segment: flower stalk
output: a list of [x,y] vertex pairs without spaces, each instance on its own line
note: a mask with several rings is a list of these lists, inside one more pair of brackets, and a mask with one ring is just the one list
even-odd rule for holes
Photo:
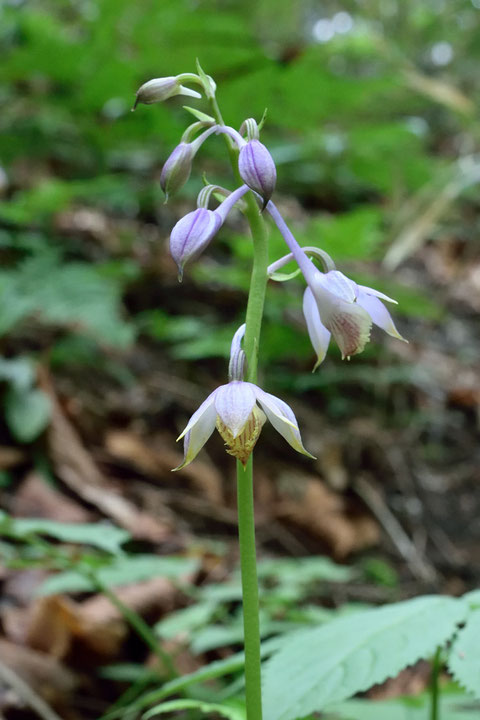
[[[237,460],[237,506],[243,606],[245,664],[245,687],[247,720],[262,720],[261,672],[258,579],[257,570],[253,486],[253,456],[251,455],[245,467]],[[252,192],[248,192],[245,196],[247,207],[245,214],[250,227],[253,243],[253,261],[247,305],[245,335],[243,344],[246,357],[247,381],[257,383],[258,354],[266,290],[268,279],[268,237],[266,223],[259,210],[257,202]],[[238,166],[239,145],[233,145],[229,136],[225,135],[226,142],[233,171],[237,180],[241,181]],[[219,125],[225,126],[216,98],[212,97],[211,102],[212,113]]]

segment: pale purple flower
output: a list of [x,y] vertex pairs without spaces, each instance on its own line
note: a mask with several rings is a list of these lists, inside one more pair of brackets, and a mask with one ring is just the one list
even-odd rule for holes
[[183,76],[170,76],[161,78],[155,78],[144,83],[137,91],[134,105],[132,109],[134,111],[138,104],[150,104],[164,101],[175,95],[181,95],[200,98],[201,94],[195,91],[185,87],[181,84]]
[[211,241],[225,220],[228,214],[235,204],[248,190],[247,185],[242,185],[230,194],[214,211],[201,207],[189,213],[177,222],[171,232],[170,239],[170,248],[171,254],[178,267],[180,281],[182,279],[184,266],[187,261],[198,257]]
[[181,142],[172,152],[164,164],[160,178],[160,185],[165,195],[167,200],[170,195],[176,193],[188,180],[190,176],[194,154],[193,148],[191,143]]
[[182,141],[172,152],[166,161],[162,170],[160,180],[160,184],[168,200],[169,195],[176,193],[188,180],[191,172],[193,160],[196,154],[203,143],[212,133],[216,132],[216,126],[208,128],[200,135],[191,142]]
[[342,358],[349,357],[362,351],[369,340],[372,322],[378,326],[391,336],[405,341],[396,328],[390,314],[381,300],[396,303],[393,299],[375,289],[359,285],[337,270],[333,270],[324,274],[319,272],[315,273],[304,294],[303,307],[307,327],[312,344],[317,355],[317,362],[314,369],[324,360],[332,333],[342,353]]
[[209,438],[216,427],[226,444],[228,453],[240,460],[245,465],[255,445],[267,416],[275,428],[296,451],[313,458],[303,446],[297,421],[293,412],[287,404],[275,396],[265,392],[255,384],[238,380],[233,380],[213,391],[192,416],[178,440],[184,438],[184,460],[175,470],[180,470],[192,461]]
[[260,195],[263,199],[265,208],[274,191],[276,183],[276,168],[273,159],[268,150],[259,140],[254,139],[249,141],[241,148],[239,156],[239,172],[242,179],[249,187]]
[[179,275],[179,279],[182,280],[184,266],[187,261],[198,256],[210,242],[220,227],[222,223],[221,217],[214,211],[209,210],[205,208],[199,208],[189,213],[178,221],[173,228],[170,237],[170,248],[171,254],[178,267]]

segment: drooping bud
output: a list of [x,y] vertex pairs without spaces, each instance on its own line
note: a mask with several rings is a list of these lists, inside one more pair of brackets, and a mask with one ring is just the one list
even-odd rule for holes
[[199,208],[189,213],[178,221],[172,230],[170,238],[170,248],[171,254],[178,267],[179,273],[179,282],[183,277],[183,271],[185,263],[189,260],[198,256],[210,242],[218,230],[222,222],[221,218],[216,212],[203,208]]
[[191,142],[186,142],[183,137],[180,143],[173,151],[167,160],[162,170],[160,181],[161,186],[166,195],[166,201],[168,200],[168,196],[176,192],[187,182],[191,171],[193,160],[198,150],[206,139],[215,131],[215,127],[209,127],[199,136]]
[[162,102],[175,95],[183,95],[197,98],[201,98],[201,94],[195,91],[185,87],[181,84],[181,76],[168,76],[170,77],[156,78],[148,81],[141,86],[137,92],[135,102],[132,110],[135,110],[138,104],[150,104],[158,102]]
[[163,167],[160,179],[160,184],[162,189],[166,196],[167,202],[169,195],[176,193],[188,180],[191,172],[194,153],[191,143],[181,142],[172,152]]
[[244,374],[246,362],[246,356],[241,346],[242,340],[245,334],[246,329],[246,325],[244,322],[239,328],[234,335],[231,346],[228,374],[230,381],[242,381]]
[[240,151],[239,158],[239,172],[242,179],[250,188],[258,193],[262,197],[264,202],[263,209],[265,208],[274,191],[276,183],[276,170],[274,162],[268,150],[259,140],[253,139],[246,143]]

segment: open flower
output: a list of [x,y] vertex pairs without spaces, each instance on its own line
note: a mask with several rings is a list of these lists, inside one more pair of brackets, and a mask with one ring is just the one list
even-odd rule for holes
[[192,461],[209,438],[216,426],[226,444],[228,453],[240,460],[245,465],[255,445],[267,416],[275,428],[296,451],[313,458],[303,446],[297,421],[291,408],[280,399],[264,391],[254,384],[238,380],[234,380],[213,391],[193,415],[178,440],[184,438],[184,461],[175,470],[183,468]]
[[304,294],[303,309],[311,342],[317,355],[317,362],[314,369],[323,361],[332,335],[337,342],[342,353],[342,358],[349,357],[362,351],[369,339],[372,322],[381,328],[388,334],[406,342],[396,328],[390,314],[381,300],[396,303],[393,299],[375,289],[359,285],[337,270],[332,270],[324,274],[319,272],[315,273]]

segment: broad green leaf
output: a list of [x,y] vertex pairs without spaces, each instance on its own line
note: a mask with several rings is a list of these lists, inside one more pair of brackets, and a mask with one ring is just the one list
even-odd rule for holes
[[49,398],[42,390],[38,389],[18,390],[14,388],[10,388],[5,397],[5,418],[10,429],[15,438],[21,442],[31,442],[40,435],[47,426],[50,420],[51,406]]
[[[325,720],[426,720],[429,716],[431,697],[427,694],[415,697],[408,697],[382,701],[360,700],[350,700],[328,709]],[[479,714],[479,708],[475,708],[465,695],[461,693],[441,693],[439,705],[439,719],[444,720],[478,720]]]
[[238,704],[234,706],[223,704],[209,703],[197,700],[192,700],[186,699],[184,700],[173,700],[156,706],[143,715],[143,720],[147,720],[161,714],[182,710],[198,710],[205,715],[210,714],[221,715],[231,720],[246,720],[246,712],[244,707]]
[[316,581],[347,582],[355,576],[355,570],[347,566],[342,566],[335,563],[328,558],[319,556],[321,557],[309,557],[290,559],[284,559],[264,560],[259,562],[258,569],[259,578],[273,578],[280,582],[305,583]]
[[64,542],[91,545],[111,553],[118,553],[121,549],[121,545],[131,537],[127,531],[105,523],[88,524],[86,523],[70,524],[47,520],[37,519],[12,518],[0,510],[0,533],[20,540],[25,539],[34,534],[48,536]]
[[475,696],[476,699],[480,699],[480,646],[479,642],[480,636],[480,609],[474,609],[468,617],[465,625],[458,634],[449,655],[448,662],[448,667],[454,678],[459,684]]
[[100,342],[123,347],[127,346],[133,340],[133,327],[122,320],[120,298],[121,284],[124,279],[107,274],[103,277],[101,264],[97,267],[81,262],[70,262],[62,264],[60,259],[55,253],[43,252],[27,259],[14,270],[1,270],[0,275],[0,333],[7,332],[24,318],[33,315],[46,324],[65,326],[71,329],[79,327],[88,331]]
[[330,704],[342,701],[396,674],[405,667],[431,654],[448,640],[467,613],[467,604],[460,599],[437,596],[426,596],[337,619],[325,625],[297,633],[285,642],[284,647],[266,663],[264,674],[264,700],[266,720],[292,720],[323,709]]
[[[194,558],[172,557],[161,557],[154,555],[138,555],[136,556],[124,556],[116,558],[109,564],[95,570],[95,576],[102,584],[112,587],[139,582],[154,577],[165,577],[177,580],[195,571],[199,562]],[[83,573],[72,570],[56,574],[47,579],[41,586],[39,590],[40,594],[45,595],[67,592],[82,592],[96,589],[95,582],[87,577]]]

